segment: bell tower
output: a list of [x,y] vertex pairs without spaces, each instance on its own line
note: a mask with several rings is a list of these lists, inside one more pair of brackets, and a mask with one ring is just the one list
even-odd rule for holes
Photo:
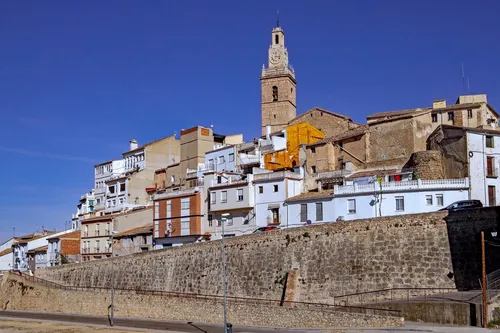
[[287,126],[290,121],[296,117],[296,83],[294,69],[288,64],[288,53],[285,47],[285,35],[283,30],[280,26],[278,21],[277,27],[272,30],[272,39],[268,54],[268,64],[267,68],[263,65],[261,77],[261,112],[262,120],[261,124],[262,130],[262,135],[266,135],[266,126],[270,124],[272,132],[280,130]]

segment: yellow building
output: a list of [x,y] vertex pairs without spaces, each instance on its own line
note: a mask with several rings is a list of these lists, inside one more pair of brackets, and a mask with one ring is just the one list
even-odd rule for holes
[[264,156],[265,169],[272,170],[276,170],[287,169],[299,166],[299,156],[301,145],[305,145],[314,143],[324,138],[325,136],[322,132],[313,126],[307,123],[297,123],[299,124],[289,125],[284,130],[284,138],[286,142],[286,148],[278,151],[274,151],[266,154]]

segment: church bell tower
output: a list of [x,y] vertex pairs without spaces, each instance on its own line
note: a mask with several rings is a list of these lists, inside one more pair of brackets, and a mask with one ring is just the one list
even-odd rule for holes
[[261,97],[262,135],[266,135],[266,126],[270,124],[272,132],[280,130],[287,126],[290,121],[296,117],[296,83],[294,70],[288,63],[288,53],[285,47],[284,32],[278,23],[276,27],[272,30],[272,39],[268,54],[268,64],[267,68],[263,65],[261,77]]

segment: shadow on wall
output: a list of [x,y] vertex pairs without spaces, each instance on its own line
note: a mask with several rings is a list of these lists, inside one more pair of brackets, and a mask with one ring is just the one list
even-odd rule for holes
[[464,211],[451,211],[445,219],[447,227],[453,270],[447,277],[455,281],[456,288],[459,290],[465,290],[480,289],[480,282],[482,269],[481,250],[481,231],[484,231],[485,235],[486,270],[487,274],[496,270],[500,269],[500,252],[497,246],[493,242],[491,231],[499,229],[500,207],[487,207],[485,208],[472,209]]

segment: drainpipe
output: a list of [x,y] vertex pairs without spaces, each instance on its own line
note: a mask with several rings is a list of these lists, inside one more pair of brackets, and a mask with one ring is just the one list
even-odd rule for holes
[[[485,159],[486,159],[485,152],[485,135],[482,135],[482,152],[483,168],[483,172],[484,174],[486,170]],[[485,205],[489,206],[488,197],[488,193],[487,178],[485,174],[484,181],[484,185],[485,201]]]

